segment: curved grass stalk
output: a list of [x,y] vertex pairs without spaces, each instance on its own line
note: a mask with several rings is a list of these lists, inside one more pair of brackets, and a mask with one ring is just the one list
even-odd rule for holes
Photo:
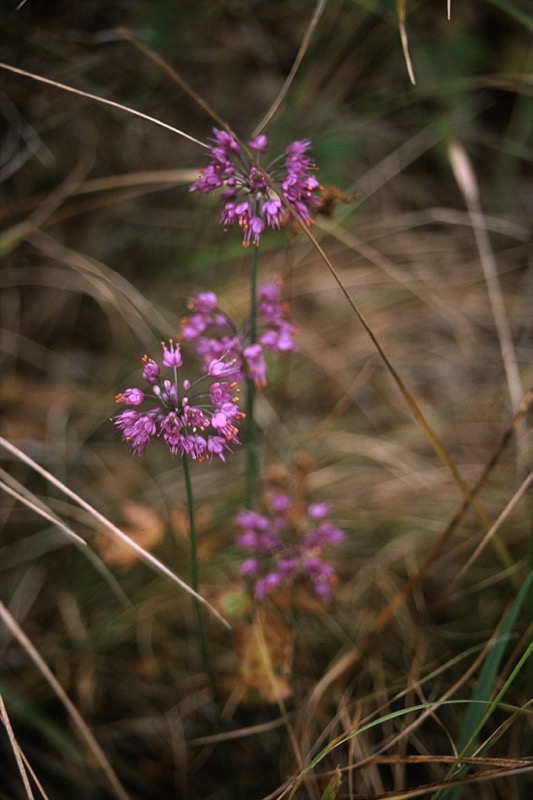
[[[83,547],[87,546],[87,542],[58,518],[41,506],[41,503],[32,494],[32,499],[21,492],[17,491],[4,480],[0,480],[0,489],[9,494],[17,500],[51,523],[60,530],[73,542]],[[9,478],[2,468],[0,470],[0,475]]]
[[19,745],[13,732],[7,711],[1,693],[0,696],[0,715],[12,747],[28,798],[33,798],[33,794],[29,785],[28,773],[30,775],[41,796],[45,800],[50,800],[49,796],[46,792],[24,752]]
[[194,137],[179,129],[158,119],[145,114],[137,110],[123,104],[108,99],[73,87],[27,71],[2,62],[0,62],[0,68],[19,75],[83,97],[117,109],[121,110],[145,120],[153,123],[195,143],[204,148],[209,146]]
[[148,299],[125,278],[107,265],[62,244],[46,234],[42,233],[33,237],[32,243],[35,247],[53,260],[62,262],[77,273],[83,275],[89,284],[94,283],[99,287],[103,298],[117,309],[141,341],[147,344],[153,342],[153,330],[157,329],[159,333],[170,334],[173,329],[164,316]]
[[0,445],[22,461],[30,466],[48,481],[90,514],[100,524],[106,528],[109,533],[117,538],[127,546],[134,550],[145,563],[153,569],[171,580],[207,607],[216,618],[227,628],[231,627],[214,606],[212,605],[154,556],[139,545],[71,489],[14,445],[7,441],[4,437],[0,436]]
[[0,716],[9,739],[12,751],[14,755],[27,797],[31,800],[35,799],[34,797],[29,780],[26,769],[23,753],[18,743],[12,728],[8,714],[1,693],[0,694]]
[[78,189],[89,172],[93,164],[94,148],[90,147],[83,150],[76,164],[64,181],[37,204],[34,210],[26,220],[14,224],[0,233],[0,255],[4,256],[47,223],[51,224],[50,219],[70,195]]
[[131,606],[131,602],[115,577],[94,551],[87,546],[87,542],[62,521],[57,515],[50,511],[42,501],[10,475],[0,468],[0,489],[10,494],[37,514],[50,522],[69,537],[74,544],[79,545],[80,549],[106,582],[119,601],[126,607]]
[[[120,34],[140,51],[156,64],[186,92],[196,104],[204,110],[217,124],[225,129],[228,129],[228,125],[204,99],[194,91],[180,74],[157,53],[147,45],[136,37],[132,32],[125,28],[119,28]],[[209,146],[203,144],[204,148]]]
[[[426,556],[416,573],[408,579],[378,616],[370,629],[358,643],[352,647],[336,661],[315,685],[307,702],[307,707],[313,709],[319,702],[321,697],[332,683],[341,678],[348,670],[353,668],[366,651],[373,640],[384,631],[396,613],[425,575],[429,567],[433,563],[466,512],[468,504],[464,501]],[[508,443],[517,424],[533,404],[533,390],[526,397],[506,429],[472,490],[473,496],[481,489]],[[440,597],[438,602],[443,602],[446,597]]]
[[326,5],[326,0],[318,0],[313,13],[303,37],[300,47],[292,66],[277,96],[272,103],[270,108],[255,128],[251,135],[251,139],[255,137],[262,131],[275,115],[278,110],[294,80],[296,74],[307,51],[313,33],[322,15]]
[[[358,727],[354,730],[347,734],[342,734],[327,745],[317,754],[300,774],[292,781],[290,785],[276,800],[280,800],[287,795],[287,800],[293,800],[296,792],[310,773],[323,759],[340,746],[367,731],[380,725],[395,719],[401,718],[415,712],[420,711],[430,714],[444,706],[464,705],[477,707],[486,709],[487,714],[494,709],[495,705],[484,700],[471,700],[453,699],[451,700],[439,700],[416,704],[407,708],[391,712]],[[523,710],[507,704],[506,708],[512,711]],[[531,766],[528,762],[524,762],[524,768],[531,770]],[[521,659],[519,667],[523,666],[525,660]],[[427,786],[422,793],[427,794]],[[533,649],[532,644],[529,650]],[[408,796],[417,796],[409,794]]]
[[522,483],[486,534],[466,562],[454,576],[447,588],[448,590],[460,580],[464,576],[507,518],[518,504],[533,482],[533,471],[530,471]]
[[[477,738],[482,728],[493,713],[518,674],[533,653],[533,642],[525,651],[500,689],[491,701],[491,696],[500,679],[498,674],[501,661],[505,652],[506,639],[511,633],[522,606],[527,601],[533,580],[533,572],[530,572],[523,584],[511,607],[502,622],[499,629],[500,638],[490,652],[482,668],[472,696],[473,705],[469,706],[456,742],[458,754],[456,761],[446,777],[451,777],[457,774],[462,774],[461,763],[462,756],[472,755]],[[460,790],[453,790],[449,792],[439,793],[438,797],[450,800],[459,800]],[[478,700],[487,704],[485,710],[477,704]]]
[[[75,170],[71,172],[67,179],[57,189],[50,193],[39,193],[7,210],[0,210],[0,222],[25,210],[32,210],[30,216],[24,221],[15,223],[0,232],[0,255],[4,255],[13,250],[33,234],[37,232],[89,211],[125,201],[181,184],[190,184],[197,176],[197,170],[186,169],[155,170],[76,181]],[[93,196],[76,202],[67,202],[79,198],[84,198],[88,196]],[[105,192],[105,198],[94,196]]]
[[[415,419],[423,430],[433,448],[461,491],[466,501],[474,513],[484,530],[488,530],[490,525],[482,510],[473,497],[468,487],[434,431],[429,424],[414,397],[403,381],[382,347],[368,322],[345,286],[331,261],[317,240],[297,213],[290,206],[280,194],[276,191],[285,208],[298,223],[321,257],[358,320],[371,340],[388,371],[399,389]],[[500,554],[507,567],[512,563],[506,550],[503,545]],[[274,184],[270,181],[271,189],[276,190]],[[270,177],[263,172],[264,176],[268,181]]]
[[0,617],[6,626],[23,648],[50,686],[71,717],[73,723],[88,747],[95,760],[113,788],[114,793],[119,800],[130,800],[130,797],[120,782],[105,754],[79,712],[70,699],[37,650],[13,617],[0,600]]

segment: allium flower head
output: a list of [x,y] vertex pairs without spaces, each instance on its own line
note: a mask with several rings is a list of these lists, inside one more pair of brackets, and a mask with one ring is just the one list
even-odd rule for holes
[[251,164],[243,153],[233,134],[227,131],[214,128],[213,143],[210,148],[212,162],[202,170],[200,178],[190,187],[190,191],[209,192],[223,188],[222,195],[225,204],[220,220],[225,227],[237,223],[243,230],[243,245],[259,245],[261,235],[266,227],[277,229],[284,225],[290,215],[277,193],[273,188],[272,183],[289,206],[308,224],[312,222],[311,211],[321,204],[316,194],[320,185],[314,174],[318,168],[307,152],[310,146],[310,140],[295,141],[286,148],[285,154],[278,157],[262,170],[258,166],[260,157],[268,150],[268,137],[263,133],[248,142],[248,146],[257,160]]
[[201,292],[189,299],[188,305],[191,313],[182,319],[181,339],[192,343],[206,366],[214,359],[225,357],[234,359],[239,373],[238,380],[247,376],[254,382],[257,388],[263,388],[266,384],[266,375],[267,367],[264,354],[265,349],[275,352],[296,351],[294,339],[295,328],[288,318],[287,305],[281,302],[281,284],[275,280],[267,280],[258,291],[257,322],[258,341],[251,343],[248,329],[239,330],[231,318],[220,310],[216,295],[212,292]]
[[[238,425],[244,415],[239,409],[236,384],[238,367],[233,359],[214,357],[206,366],[207,374],[193,383],[180,375],[183,363],[180,345],[171,340],[162,344],[162,367],[154,360],[145,355],[142,360],[142,377],[148,385],[147,389],[129,388],[117,395],[116,401],[129,407],[113,418],[114,425],[122,432],[122,438],[130,443],[133,455],[141,454],[155,436],[162,440],[173,455],[188,455],[194,460],[201,462],[216,456],[224,461],[226,452],[231,451],[233,445],[239,445]],[[140,406],[145,402],[151,406],[141,411]]]
[[295,509],[289,495],[278,487],[265,493],[265,514],[243,509],[235,519],[240,531],[235,542],[248,554],[241,566],[240,574],[253,582],[255,599],[261,599],[285,584],[303,579],[309,583],[317,596],[324,600],[329,599],[332,584],[335,579],[335,570],[324,559],[324,553],[329,547],[339,545],[344,539],[344,532],[326,518],[330,515],[329,505],[322,503],[314,503],[308,506],[306,512],[295,519]]

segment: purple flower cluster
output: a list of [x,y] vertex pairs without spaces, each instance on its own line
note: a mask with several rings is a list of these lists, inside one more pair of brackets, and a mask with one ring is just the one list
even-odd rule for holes
[[280,197],[307,224],[312,223],[311,210],[321,204],[316,192],[321,186],[313,174],[317,168],[314,161],[307,154],[310,144],[310,140],[294,141],[286,148],[285,157],[279,156],[264,169],[259,168],[260,157],[268,150],[268,137],[264,134],[259,135],[247,143],[257,161],[250,164],[242,153],[241,148],[233,134],[227,131],[214,128],[213,145],[209,148],[212,160],[210,164],[202,170],[200,178],[190,187],[190,191],[209,192],[224,187],[222,194],[225,204],[220,221],[226,226],[236,223],[243,229],[243,246],[259,245],[261,235],[266,227],[278,229],[285,224],[290,215]]
[[[179,345],[171,341],[162,343],[163,354],[162,365],[171,377],[161,378],[162,369],[156,361],[145,355],[142,360],[143,366],[142,377],[150,388],[148,392],[138,388],[128,388],[116,397],[116,401],[129,407],[113,418],[113,422],[122,433],[123,440],[130,442],[132,454],[139,455],[145,450],[154,436],[159,437],[169,449],[172,455],[187,455],[199,462],[218,456],[223,462],[232,445],[239,445],[238,432],[238,423],[246,415],[239,409],[235,379],[238,369],[233,359],[213,358],[207,366],[207,375],[192,383],[187,379],[179,379],[179,372],[183,363]],[[139,408],[145,400],[151,400],[155,407],[143,411]]]
[[335,578],[335,570],[323,560],[323,552],[327,547],[340,544],[344,538],[344,532],[327,519],[331,510],[326,503],[313,503],[309,505],[303,518],[295,519],[295,509],[289,496],[280,489],[272,489],[266,496],[266,515],[245,508],[237,516],[236,521],[242,532],[236,537],[237,544],[251,554],[241,565],[241,574],[254,582],[254,597],[260,599],[273,592],[282,585],[302,577],[309,581],[316,595],[323,600],[329,599],[331,585]]
[[281,287],[277,281],[269,280],[260,287],[258,294],[257,316],[258,342],[249,342],[249,331],[239,331],[232,320],[219,309],[217,296],[211,291],[201,292],[192,297],[188,304],[191,313],[182,320],[181,339],[193,342],[196,350],[207,366],[212,360],[230,356],[239,368],[238,380],[248,376],[253,380],[257,388],[263,388],[266,384],[266,364],[264,354],[264,349],[276,352],[295,351],[294,335],[295,329],[287,317],[287,307],[280,301]]

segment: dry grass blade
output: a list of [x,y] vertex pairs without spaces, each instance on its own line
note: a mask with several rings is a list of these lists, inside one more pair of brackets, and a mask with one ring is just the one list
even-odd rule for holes
[[[217,124],[226,129],[228,128],[227,124],[205,100],[193,90],[181,75],[157,53],[140,40],[129,30],[122,28],[119,31],[124,38],[129,41],[141,52],[157,65],[168,75],[193,99],[195,103],[205,111]],[[209,145],[203,145],[205,148]]]
[[448,590],[460,580],[461,580],[466,573],[487,545],[496,532],[516,507],[533,482],[533,472],[530,472],[520,486],[506,506],[500,514],[495,522],[483,538],[465,564],[459,570],[448,587]]
[[189,140],[202,147],[207,147],[207,145],[194,137],[156,118],[150,116],[130,107],[114,101],[84,91],[24,70],[15,67],[0,61],[0,68],[16,74],[86,98],[111,107],[121,110],[162,127]]
[[313,33],[321,17],[326,5],[326,0],[318,0],[312,16],[304,35],[299,49],[293,64],[278,95],[273,102],[270,108],[252,132],[252,137],[257,136],[273,118],[284,99],[293,81],[308,48]]
[[[426,709],[410,723],[405,726],[399,733],[391,738],[371,756],[365,759],[361,759],[357,766],[357,770],[371,764],[374,757],[386,752],[392,747],[407,737],[415,730],[420,727],[427,718],[435,716],[435,709],[428,701],[428,705]],[[480,654],[455,683],[447,689],[440,699],[441,701],[445,701],[454,696],[459,690],[472,676],[483,662],[491,648],[492,639]]]
[[[497,778],[505,778],[531,772],[533,768],[528,765],[513,767],[505,767],[498,769],[488,769],[479,774],[472,775],[447,781],[442,781],[431,783],[412,789],[408,789],[400,791],[391,791],[383,792],[378,794],[359,796],[360,800],[409,800],[416,798],[435,796],[436,792],[440,790],[452,787],[458,787],[481,783],[495,780]],[[476,795],[480,797],[483,795]]]
[[93,153],[90,148],[84,148],[76,165],[63,183],[39,202],[34,212],[25,220],[2,232],[0,236],[0,254],[4,255],[17,246],[25,239],[54,217],[54,213],[62,205],[68,197],[76,192],[82,184],[84,179],[89,172],[93,164]]
[[344,244],[367,261],[377,267],[412,294],[433,308],[438,313],[444,316],[456,315],[458,311],[442,300],[438,293],[428,295],[427,291],[418,288],[413,284],[412,277],[404,270],[395,264],[391,259],[384,255],[377,249],[353,234],[326,220],[321,220],[316,224],[319,228],[338,241]]
[[[526,767],[533,768],[527,760],[495,757],[484,757],[472,756],[461,759],[466,763],[474,765],[497,767],[504,769],[510,768],[510,769]],[[404,757],[392,756],[377,756],[375,760],[379,763],[386,764],[394,763],[400,760],[406,763],[414,764],[435,763],[449,764],[454,762],[454,756],[438,755],[409,755]],[[359,767],[358,763],[355,768]]]
[[[325,263],[338,286],[375,347],[391,376],[399,389],[414,417],[425,433],[433,448],[461,491],[466,501],[476,516],[482,527],[487,531],[490,526],[486,517],[479,505],[473,497],[468,487],[420,408],[413,395],[403,381],[382,347],[377,337],[340,277],[333,264],[316,238],[305,225],[303,221],[285,201],[284,204],[289,212],[297,221],[310,240]],[[502,546],[501,554],[504,561],[509,562],[508,556]]]
[[34,797],[26,770],[22,752],[14,734],[6,708],[1,693],[0,695],[0,717],[6,730],[10,743],[24,787],[27,797],[31,800],[33,800]]
[[104,516],[54,476],[34,461],[21,450],[0,436],[0,445],[39,473],[47,480],[86,511],[112,535],[118,538],[126,546],[133,549],[144,562],[153,569],[167,577],[204,605],[225,627],[230,628],[229,624],[215,608],[199,594],[193,590],[190,586],[150,553],[141,547]]
[[47,506],[37,497],[4,470],[0,468],[0,488],[43,518],[49,521],[56,527],[68,536],[71,541],[80,546],[84,554],[102,576],[119,601],[126,607],[131,605],[130,601],[114,576],[94,551],[87,547],[87,542],[77,534]]
[[406,0],[397,0],[397,6],[398,24],[403,53],[409,78],[412,84],[416,86],[416,81],[409,52],[409,48],[405,22],[406,22]]
[[[451,141],[448,146],[449,160],[457,183],[463,196],[470,217],[498,336],[512,407],[514,411],[519,407],[523,396],[523,390],[507,314],[495,259],[487,232],[487,228],[480,202],[480,195],[478,183],[470,161],[464,148],[458,141]],[[519,468],[523,469],[527,461],[526,444],[526,435],[516,437],[519,459]]]
[[[331,741],[314,757],[302,772],[291,781],[290,786],[277,796],[276,800],[280,800],[286,796],[291,800],[296,797],[296,793],[310,774],[314,771],[315,767],[340,746],[345,744],[353,738],[358,737],[366,731],[392,720],[403,718],[415,712],[421,711],[426,716],[435,713],[444,706],[464,705],[472,701],[448,700],[440,698],[438,700],[421,703],[399,710],[390,712],[359,726],[354,730],[340,735]],[[471,779],[476,782],[501,773],[506,775],[517,774],[524,771],[531,771],[533,768],[530,763],[519,760],[520,766],[515,768],[499,770],[488,770],[481,775],[468,776],[448,779],[403,791],[382,792],[368,796],[368,800],[376,798],[393,798],[422,796],[428,793],[431,786],[431,793],[467,782]],[[482,707],[490,705],[486,714],[490,714],[492,705],[481,701],[477,701]],[[456,759],[450,759],[455,764]]]
[[34,246],[53,260],[67,265],[86,280],[91,286],[97,288],[102,301],[120,313],[134,331],[142,343],[149,347],[153,344],[153,328],[157,329],[158,335],[172,335],[173,330],[161,312],[150,302],[125,278],[104,264],[77,251],[64,246],[48,235],[41,233],[32,237],[31,242]]
[[[371,628],[359,642],[333,664],[317,683],[310,694],[306,713],[314,714],[314,710],[329,687],[355,666],[366,651],[372,641],[380,635],[393,618],[398,609],[408,598],[416,585],[418,585],[440,552],[468,508],[468,504],[464,502],[428,553],[417,571],[402,587],[378,616]],[[533,390],[524,399],[518,411],[508,425],[480,477],[471,491],[473,497],[477,494],[486,481],[490,473],[496,464],[517,425],[533,403]],[[443,597],[439,597],[439,602],[443,602]]]
[[[42,216],[37,223],[35,218],[30,217],[34,225],[27,221],[4,231],[0,240],[0,247],[8,238],[10,230],[32,231],[38,228],[48,227],[77,215],[112,204],[138,197],[151,192],[157,192],[169,187],[192,183],[198,176],[198,169],[176,169],[172,170],[150,170],[105,176],[86,180],[76,183],[72,183],[72,177],[58,189],[63,189],[63,195],[60,199],[62,208]],[[48,202],[58,196],[54,192],[50,194],[39,193],[12,204],[0,210],[0,223],[25,212],[49,208]],[[75,198],[102,194],[106,197],[93,198],[76,203],[67,201]]]
[[246,727],[200,737],[193,738],[188,740],[188,744],[192,746],[200,746],[232,740],[241,739],[266,733],[287,724],[287,718],[284,714],[283,716],[264,723]]
[[[20,492],[11,487],[5,480],[0,480],[0,488],[7,493],[42,517],[50,522],[68,536],[72,540],[78,544],[84,546],[87,544],[82,538],[56,517],[44,509],[36,499],[31,499]],[[0,470],[0,474],[4,474],[4,470]],[[11,476],[4,476],[8,479]]]
[[105,754],[80,714],[36,649],[5,606],[0,601],[0,617],[9,630],[21,645],[55,693],[68,712],[75,726],[88,747],[98,765],[107,778],[116,796],[121,800],[130,800],[129,796],[123,787],[111,766]]

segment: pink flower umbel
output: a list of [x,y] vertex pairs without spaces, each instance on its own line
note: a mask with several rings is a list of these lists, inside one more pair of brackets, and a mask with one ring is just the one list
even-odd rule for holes
[[306,580],[320,599],[326,600],[330,598],[331,585],[335,579],[335,570],[324,559],[324,554],[330,547],[340,545],[345,535],[343,531],[327,519],[331,510],[326,503],[314,503],[308,506],[307,511],[295,520],[294,508],[290,496],[280,489],[273,489],[265,495],[265,514],[245,509],[237,515],[236,521],[241,531],[236,538],[236,543],[248,553],[241,566],[241,575],[252,582],[255,598],[259,600],[286,584],[300,580]]
[[248,329],[239,330],[230,317],[219,309],[217,296],[212,292],[201,292],[191,298],[188,304],[191,313],[182,319],[181,340],[192,342],[197,352],[207,367],[211,360],[226,357],[234,359],[239,372],[238,379],[249,377],[257,388],[264,388],[266,384],[267,365],[265,359],[264,351],[279,352],[296,351],[294,339],[295,328],[288,318],[288,309],[286,304],[281,302],[281,285],[275,280],[268,280],[260,287],[258,295],[257,318],[258,342],[251,342]]
[[[142,454],[155,436],[164,443],[173,455],[188,455],[198,462],[210,460],[215,456],[224,461],[226,452],[231,452],[233,446],[241,444],[238,438],[238,425],[245,415],[239,408],[236,378],[239,371],[234,359],[213,357],[206,366],[207,373],[193,383],[179,375],[183,364],[180,346],[171,340],[163,343],[162,367],[154,360],[145,355],[142,360],[143,366],[142,377],[148,385],[148,389],[130,388],[117,395],[116,401],[129,407],[113,418],[113,422],[122,433],[122,438],[130,443],[132,455]],[[152,405],[146,410],[141,410],[140,406],[146,402]],[[167,372],[168,377],[162,377],[162,369]]]
[[295,141],[286,148],[285,154],[278,157],[262,170],[259,166],[260,157],[268,150],[268,138],[263,133],[247,143],[256,160],[254,163],[248,161],[232,133],[214,128],[213,144],[210,148],[212,161],[202,170],[200,178],[190,187],[190,191],[209,192],[222,188],[222,197],[225,203],[220,220],[225,227],[237,223],[243,230],[243,245],[259,245],[261,236],[266,228],[278,229],[286,223],[290,215],[279,194],[286,203],[308,226],[312,221],[311,213],[321,202],[316,193],[320,185],[314,174],[317,169],[315,162],[306,154],[311,145],[309,140]]

